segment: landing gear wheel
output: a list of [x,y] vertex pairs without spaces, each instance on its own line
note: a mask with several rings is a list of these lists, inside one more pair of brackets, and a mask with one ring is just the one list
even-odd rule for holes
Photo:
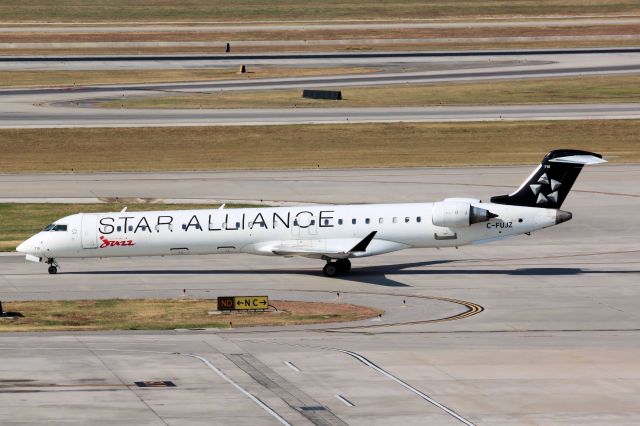
[[336,263],[332,262],[330,262],[325,265],[323,269],[323,273],[328,277],[335,277],[337,274],[338,270],[336,266]]
[[54,275],[52,274],[56,274],[58,269],[58,265],[54,258],[50,258],[52,259],[48,259],[46,263],[49,264],[48,273]]
[[349,259],[341,259],[336,261],[336,266],[338,270],[338,272],[342,273],[346,273],[350,271],[351,267],[351,263]]

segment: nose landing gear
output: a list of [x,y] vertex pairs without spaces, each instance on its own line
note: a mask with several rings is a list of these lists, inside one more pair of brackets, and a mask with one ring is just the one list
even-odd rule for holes
[[56,259],[48,259],[46,263],[50,265],[48,268],[48,273],[53,275],[57,273],[58,269],[59,266],[55,260]]

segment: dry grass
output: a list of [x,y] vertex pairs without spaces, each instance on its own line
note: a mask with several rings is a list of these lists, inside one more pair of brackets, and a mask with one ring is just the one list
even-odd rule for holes
[[357,88],[335,88],[342,91],[343,101],[333,101],[306,99],[301,97],[301,90],[283,90],[203,93],[163,97],[150,97],[103,103],[104,107],[147,108],[262,108],[323,107],[379,107],[453,105],[481,105],[559,103],[616,102],[640,102],[640,75],[630,76],[606,76],[506,81],[417,85],[401,86],[397,85]]
[[503,0],[485,1],[465,0],[452,2],[413,0],[380,0],[376,2],[367,2],[352,0],[323,0],[310,3],[302,0],[273,1],[269,0],[239,0],[232,2],[221,0],[190,0],[179,2],[169,2],[165,0],[141,0],[134,2],[126,0],[69,0],[62,2],[55,0],[33,0],[25,2],[5,2],[0,5],[0,18],[6,22],[38,21],[43,22],[80,22],[103,21],[117,22],[138,21],[199,21],[204,20],[225,21],[279,20],[381,19],[400,18],[416,19],[423,18],[428,19],[450,17],[491,16],[502,17],[519,16],[633,14],[640,14],[640,6],[636,0],[547,0],[543,2],[532,0]]
[[[161,204],[147,203],[122,202],[118,203],[90,204],[23,203],[0,203],[0,251],[14,251],[17,245],[32,235],[38,232],[48,224],[62,217],[80,212],[106,212],[121,211],[123,207],[127,206],[129,211],[167,210],[205,208],[216,209],[218,205],[176,204]],[[246,207],[250,205],[233,204],[227,208],[240,207]]]
[[152,83],[241,79],[297,77],[327,75],[361,74],[379,71],[379,69],[362,67],[335,67],[295,68],[249,67],[246,74],[238,74],[238,67],[231,67],[224,69],[191,69],[169,70],[123,70],[41,71],[0,71],[0,87],[72,86],[77,85],[144,83]]
[[48,43],[105,42],[181,42],[204,41],[210,42],[219,41],[223,47],[224,42],[253,41],[323,40],[380,39],[403,38],[436,38],[440,39],[457,38],[489,38],[512,37],[617,35],[627,35],[640,34],[640,28],[636,25],[621,24],[617,25],[564,26],[560,27],[549,26],[489,27],[446,28],[396,28],[378,29],[372,28],[350,29],[314,29],[313,25],[297,30],[285,30],[227,31],[222,30],[212,31],[190,31],[188,26],[181,27],[179,31],[145,31],[143,27],[138,31],[67,33],[30,32],[8,33],[2,34],[2,43],[33,43],[44,42]]
[[[0,173],[88,171],[140,171],[311,168],[400,167],[510,164],[534,164],[551,148],[565,147],[592,150],[610,156],[621,162],[640,162],[640,120],[581,120],[563,121],[445,123],[415,123],[275,126],[150,128],[0,129]],[[41,156],[47,151],[46,162]]]
[[141,300],[110,299],[105,300],[51,301],[27,301],[2,303],[5,311],[21,313],[23,317],[0,320],[0,332],[107,330],[160,330],[182,328],[230,328],[230,321],[233,327],[294,325],[356,321],[376,316],[384,312],[380,310],[362,306],[346,304],[290,301],[270,301],[281,313],[236,313],[210,316],[207,312],[216,310],[216,300],[167,299],[161,300]]

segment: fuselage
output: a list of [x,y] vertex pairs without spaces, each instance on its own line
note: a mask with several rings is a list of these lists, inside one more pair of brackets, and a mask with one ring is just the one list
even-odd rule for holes
[[558,210],[487,203],[476,200],[463,199],[470,205],[490,211],[498,217],[465,226],[438,226],[434,224],[434,203],[374,204],[352,205],[315,205],[295,207],[273,207],[131,212],[79,213],[58,220],[20,245],[17,250],[41,261],[49,259],[130,256],[158,256],[191,254],[246,253],[262,255],[279,255],[281,247],[309,248],[304,256],[324,259],[323,250],[348,249],[370,233],[376,231],[375,237],[364,252],[352,253],[348,257],[370,256],[408,248],[429,247],[448,247],[488,241],[530,232],[559,223]]

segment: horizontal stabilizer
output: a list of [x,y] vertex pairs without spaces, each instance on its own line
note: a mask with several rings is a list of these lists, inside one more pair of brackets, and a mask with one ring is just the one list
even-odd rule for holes
[[595,164],[606,163],[607,161],[599,157],[592,155],[570,155],[572,156],[567,156],[550,159],[549,162],[557,162],[573,164],[577,164],[588,165]]

